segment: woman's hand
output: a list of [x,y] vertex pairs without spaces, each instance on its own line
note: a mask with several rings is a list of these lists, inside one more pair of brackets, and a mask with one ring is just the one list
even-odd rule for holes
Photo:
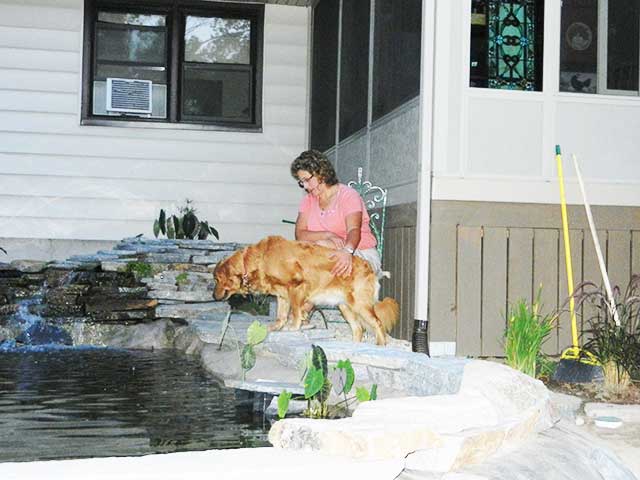
[[335,264],[331,272],[335,276],[347,277],[351,274],[353,258],[352,254],[344,250],[337,250],[328,256],[331,259],[335,259]]
[[335,249],[340,249],[344,247],[345,245],[345,241],[339,236],[331,232],[327,232],[328,235],[326,240],[330,241],[334,246]]

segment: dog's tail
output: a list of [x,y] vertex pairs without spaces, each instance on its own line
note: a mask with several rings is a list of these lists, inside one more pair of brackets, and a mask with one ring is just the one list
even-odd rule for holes
[[385,297],[382,301],[376,303],[373,308],[376,316],[382,324],[386,333],[389,333],[395,325],[399,319],[399,305],[395,300],[389,297]]

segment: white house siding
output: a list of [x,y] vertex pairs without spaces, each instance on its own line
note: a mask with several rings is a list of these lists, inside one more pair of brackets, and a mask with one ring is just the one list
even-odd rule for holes
[[265,5],[263,92],[263,133],[85,126],[80,125],[83,6],[82,0],[0,0],[0,206],[1,238],[8,239],[112,240],[141,233],[150,236],[153,220],[160,209],[180,205],[186,197],[193,200],[201,217],[210,221],[219,231],[223,241],[251,242],[270,234],[292,235],[289,227],[281,223],[281,219],[294,217],[301,193],[288,174],[288,163],[306,146],[306,129],[308,9],[281,5]]
[[560,1],[547,0],[545,6],[545,39],[543,92],[500,91],[468,87],[469,43],[469,2],[437,0],[434,102],[433,199],[536,203],[557,203],[559,196],[554,151],[555,144],[563,147],[568,202],[579,203],[581,198],[569,156],[574,152],[580,160],[592,204],[640,206],[640,163],[637,159],[640,148],[640,98],[559,93],[558,69],[560,37]]

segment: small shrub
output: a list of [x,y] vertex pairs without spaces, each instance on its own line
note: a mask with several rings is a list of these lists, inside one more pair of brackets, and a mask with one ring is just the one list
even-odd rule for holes
[[153,228],[154,236],[157,238],[161,233],[171,239],[196,239],[205,240],[210,234],[219,239],[218,231],[206,221],[200,220],[196,215],[196,210],[192,205],[192,201],[187,199],[184,206],[179,209],[179,213],[168,217],[164,209],[160,210],[159,216],[154,222]]
[[[631,374],[639,368],[640,360],[640,275],[633,275],[632,279],[624,292],[616,285],[613,289],[613,299],[615,306],[611,303],[605,290],[592,282],[584,282],[576,288],[576,310],[585,303],[593,308],[586,310],[594,313],[586,320],[588,328],[584,333],[588,334],[588,339],[584,345],[584,349],[592,353],[603,367],[604,381],[604,387],[607,392],[614,395],[621,395],[629,388],[631,380]],[[615,322],[613,306],[618,312],[619,325]]]
[[540,298],[541,290],[539,290],[536,299],[531,306],[524,300],[519,300],[516,305],[511,307],[507,316],[507,325],[505,335],[505,345],[506,363],[513,368],[535,378],[538,365],[544,357],[541,350],[542,346],[548,337],[556,320],[557,316],[544,316],[540,314]]

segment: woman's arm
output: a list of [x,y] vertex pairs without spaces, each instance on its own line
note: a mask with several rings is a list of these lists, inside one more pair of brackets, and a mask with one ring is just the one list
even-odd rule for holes
[[295,240],[314,242],[323,241],[333,242],[335,244],[335,248],[341,248],[344,244],[343,240],[340,237],[333,233],[328,231],[312,231],[308,230],[307,214],[300,212],[297,217],[295,229]]
[[355,251],[360,243],[361,235],[362,212],[355,212],[346,216],[345,220],[347,231],[347,237],[343,248],[333,253],[330,257],[337,260],[332,270],[332,274],[345,277],[350,275],[352,270],[353,251]]

